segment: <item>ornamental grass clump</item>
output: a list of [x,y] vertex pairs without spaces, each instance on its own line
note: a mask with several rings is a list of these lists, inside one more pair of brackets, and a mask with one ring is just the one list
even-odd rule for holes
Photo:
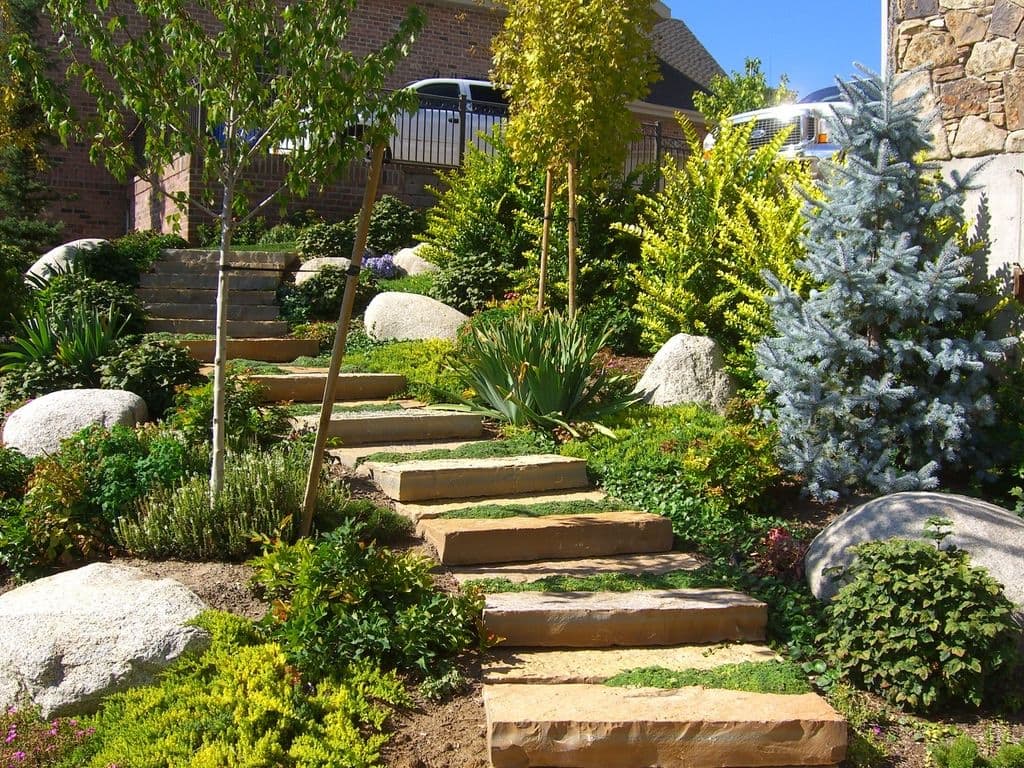
[[488,318],[475,325],[463,339],[452,367],[464,386],[473,392],[465,401],[472,410],[517,426],[531,425],[547,429],[561,428],[577,434],[574,424],[588,423],[602,433],[611,434],[599,421],[623,410],[640,399],[630,391],[626,377],[610,374],[601,367],[596,355],[606,345],[608,330],[589,336],[579,322],[557,313],[543,314],[526,313]]
[[1002,588],[984,569],[972,567],[966,551],[941,549],[921,541],[894,539],[855,547],[856,558],[842,576],[846,582],[827,610],[828,628],[821,638],[833,665],[854,685],[873,692],[906,709],[926,712],[952,705],[970,704],[980,706],[995,682],[1004,677],[1016,662],[1015,651],[1020,632],[1013,618],[1013,604],[1004,596]]

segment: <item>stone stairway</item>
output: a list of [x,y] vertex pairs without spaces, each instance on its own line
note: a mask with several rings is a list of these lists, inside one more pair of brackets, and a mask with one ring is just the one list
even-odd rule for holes
[[[775,654],[763,645],[768,609],[762,602],[729,589],[662,589],[631,592],[500,592],[486,595],[482,621],[487,633],[499,639],[482,668],[488,758],[494,768],[640,768],[692,768],[836,766],[846,757],[846,722],[817,694],[777,695],[689,687],[673,689],[605,687],[605,680],[627,670],[658,666],[673,669],[704,669],[731,662],[775,660]],[[492,577],[527,582],[551,576],[581,576],[613,573],[655,574],[699,568],[699,558],[672,550],[672,527],[666,518],[615,506],[588,484],[585,461],[556,455],[535,455],[507,458],[368,461],[359,466],[415,525],[459,583]],[[373,453],[448,448],[479,440],[484,433],[479,418],[467,419],[466,414],[410,409],[335,413],[331,434],[344,436],[346,446],[330,452],[352,466]],[[475,507],[528,505],[549,502],[595,502],[604,499],[607,509],[595,513],[466,517]]]
[[[137,293],[150,316],[145,329],[151,332],[214,334],[218,263],[219,255],[215,250],[165,250],[162,259],[154,264],[151,270],[141,275]],[[283,273],[295,254],[280,252],[240,251],[232,254],[232,270],[229,281],[228,336],[236,338],[286,337],[289,327],[279,317],[275,294]]]

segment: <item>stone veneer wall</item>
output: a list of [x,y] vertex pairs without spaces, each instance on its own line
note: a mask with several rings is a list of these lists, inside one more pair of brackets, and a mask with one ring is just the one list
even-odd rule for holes
[[926,108],[936,115],[933,133],[936,159],[943,160],[943,170],[963,173],[975,167],[980,157],[990,159],[975,179],[979,189],[968,197],[969,212],[984,201],[988,225],[990,271],[1009,280],[1010,266],[1024,262],[1024,238],[1021,231],[1024,208],[1024,0],[889,0],[889,65],[895,73],[911,73],[902,88],[906,92],[926,89]]

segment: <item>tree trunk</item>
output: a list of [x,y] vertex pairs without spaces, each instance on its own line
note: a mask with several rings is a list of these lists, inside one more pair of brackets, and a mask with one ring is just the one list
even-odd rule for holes
[[568,312],[570,319],[575,319],[577,311],[576,300],[577,266],[576,260],[577,230],[576,183],[576,168],[575,161],[570,161],[567,168],[568,176],[568,199],[569,203],[568,220]]
[[546,171],[544,208],[543,215],[543,222],[539,271],[537,310],[542,312],[545,304],[550,230],[552,214],[553,182],[553,169],[549,166]]
[[303,502],[302,518],[298,533],[300,537],[310,536],[318,492],[319,480],[335,398],[338,374],[345,351],[348,333],[358,282],[358,271],[361,265],[367,239],[370,216],[377,192],[386,145],[382,143],[374,147],[370,170],[366,186],[350,261],[350,271],[347,277],[325,388]]
[[212,506],[223,487],[225,460],[226,429],[225,384],[227,337],[228,277],[229,256],[233,230],[232,214],[234,191],[234,185],[230,182],[224,185],[221,218],[221,234],[216,304],[213,400],[213,414],[212,435],[213,439],[210,481],[210,498]]

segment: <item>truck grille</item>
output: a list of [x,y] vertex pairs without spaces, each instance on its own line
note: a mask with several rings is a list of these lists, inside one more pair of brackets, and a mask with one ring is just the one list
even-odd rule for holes
[[794,126],[787,137],[783,146],[795,145],[801,142],[803,138],[804,117],[800,116],[787,121],[771,118],[757,120],[751,132],[749,146],[752,151],[768,143],[780,132],[789,126]]

